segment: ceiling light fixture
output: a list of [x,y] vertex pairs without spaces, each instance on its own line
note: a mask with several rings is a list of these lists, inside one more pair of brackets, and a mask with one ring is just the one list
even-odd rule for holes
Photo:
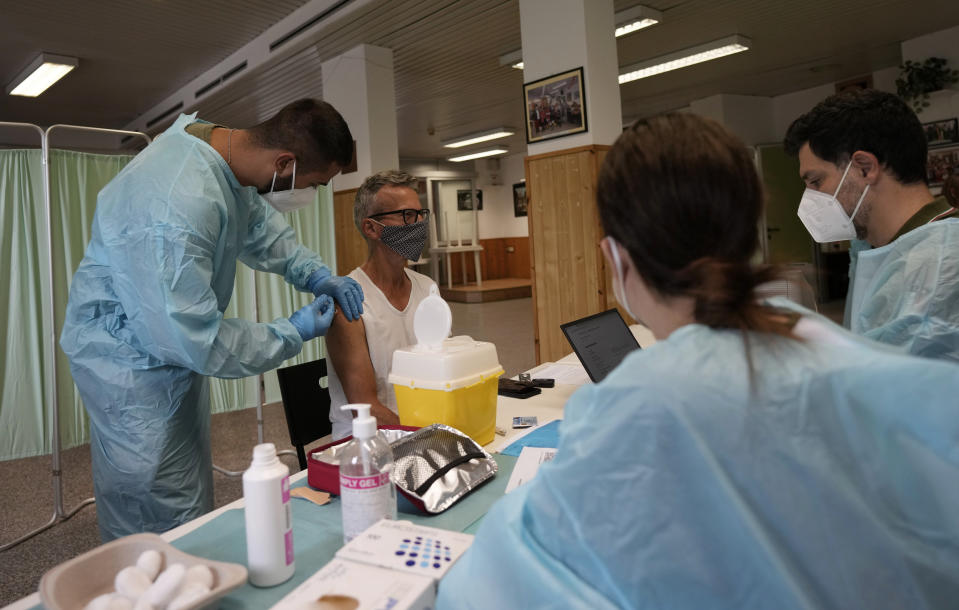
[[[662,12],[643,5],[636,5],[614,14],[615,29],[614,34],[616,38],[656,24],[662,21]],[[501,55],[499,61],[501,66],[509,65],[513,68],[522,70],[524,66],[521,49]]]
[[78,65],[78,58],[42,53],[31,62],[5,89],[6,94],[22,96],[33,97],[38,96],[72,70]]
[[499,147],[491,149],[448,158],[448,161],[455,162],[460,162],[502,154],[508,152],[507,148]]
[[629,82],[726,56],[748,50],[751,46],[751,39],[738,35],[731,35],[721,39],[654,58],[621,68],[618,79],[620,85]]
[[470,145],[501,138],[509,136],[515,133],[514,129],[507,127],[502,127],[491,130],[477,133],[469,134],[450,140],[443,141],[442,146],[449,148],[457,148]]
[[616,27],[615,32],[615,37],[620,37],[650,26],[657,24],[662,20],[662,12],[643,5],[637,5],[632,7],[618,12],[614,15]]
[[516,50],[500,56],[499,61],[500,65],[503,66],[508,65],[514,68],[522,70],[524,66],[522,56],[522,50]]

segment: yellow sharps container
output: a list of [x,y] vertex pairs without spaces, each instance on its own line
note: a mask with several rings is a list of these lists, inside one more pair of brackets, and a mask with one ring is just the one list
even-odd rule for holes
[[438,295],[434,284],[430,295],[421,302],[414,316],[414,331],[418,344],[394,351],[388,382],[393,383],[401,425],[424,426],[439,423],[451,426],[468,435],[482,446],[494,440],[495,429],[498,379],[504,372],[497,359],[495,346],[488,342],[475,341],[468,336],[448,337],[451,326],[451,315],[448,304]]

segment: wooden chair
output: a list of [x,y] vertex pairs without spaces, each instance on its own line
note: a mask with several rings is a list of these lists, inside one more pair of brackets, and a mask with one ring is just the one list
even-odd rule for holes
[[304,446],[332,432],[332,425],[329,418],[330,404],[330,395],[328,389],[320,386],[320,380],[327,376],[327,367],[325,359],[310,362],[277,369],[277,375],[292,445],[295,447],[301,470],[307,468],[307,460]]

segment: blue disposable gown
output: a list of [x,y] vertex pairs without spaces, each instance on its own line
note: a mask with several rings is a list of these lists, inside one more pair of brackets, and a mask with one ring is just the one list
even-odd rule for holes
[[184,116],[129,163],[99,194],[90,243],[72,281],[61,343],[91,422],[91,447],[98,518],[103,540],[143,531],[162,532],[211,510],[213,503],[207,376],[234,378],[263,373],[300,352],[303,340],[285,317],[265,324],[223,317],[232,295],[237,258],[254,269],[282,274],[287,281],[303,291],[308,275],[326,266],[316,254],[298,244],[291,226],[250,187],[241,186],[222,157],[211,146],[183,131],[195,116]]
[[751,335],[755,388],[752,392],[740,333],[689,324],[647,350],[634,352],[599,385],[582,387],[566,404],[556,459],[542,466],[535,479],[502,498],[485,517],[472,546],[441,582],[437,608],[565,608],[770,609],[827,608],[914,609],[955,607],[959,593],[959,365],[905,356],[858,338],[810,313],[820,336],[804,341]]
[[883,343],[894,345],[911,354],[959,362],[959,218],[947,218],[915,228],[883,247],[869,249],[865,242],[854,242],[851,252],[850,289],[847,297],[846,324],[853,332]]

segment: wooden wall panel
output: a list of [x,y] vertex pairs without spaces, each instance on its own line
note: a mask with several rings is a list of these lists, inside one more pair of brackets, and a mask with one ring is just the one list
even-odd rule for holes
[[[481,272],[484,280],[511,278],[531,278],[531,271],[529,241],[529,237],[481,239],[480,243],[484,249],[481,253]],[[465,255],[456,254],[452,256],[452,276],[454,285],[463,283],[461,256],[465,256],[466,264],[466,281],[470,283],[475,282],[475,269],[472,252]],[[445,270],[440,275],[445,283]]]
[[526,158],[526,177],[530,230],[530,247],[533,290],[537,363],[557,360],[570,352],[570,348],[560,328],[560,324],[606,310],[613,301],[608,285],[607,270],[598,244],[603,235],[598,218],[595,193],[599,167],[609,146],[588,146]]
[[358,266],[364,263],[368,256],[368,248],[365,241],[354,224],[353,215],[354,202],[357,189],[334,192],[333,200],[334,208],[334,230],[336,246],[337,275],[346,275]]

